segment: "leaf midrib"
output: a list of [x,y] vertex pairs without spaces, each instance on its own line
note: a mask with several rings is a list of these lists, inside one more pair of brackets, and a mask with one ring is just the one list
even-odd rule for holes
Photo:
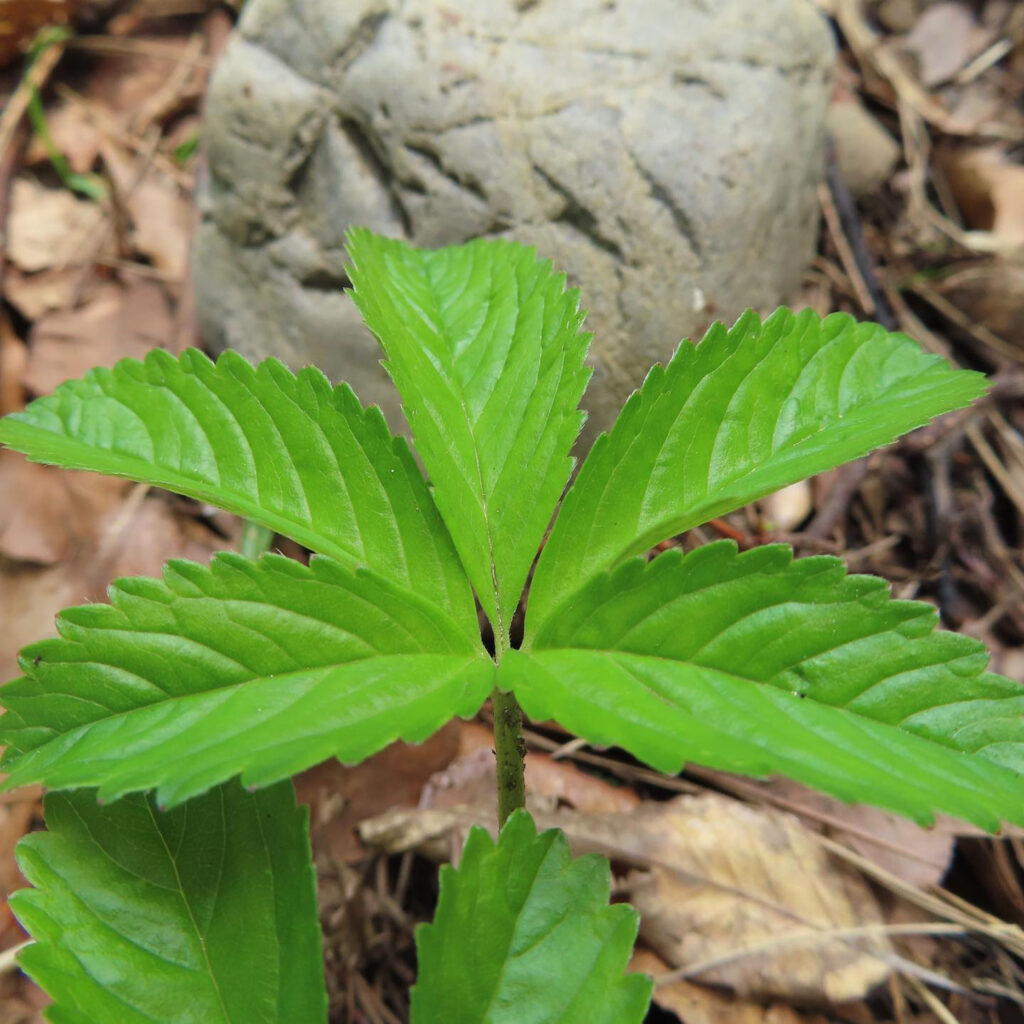
[[[815,440],[820,444],[821,435],[835,428],[840,421],[863,415],[876,406],[888,404],[897,388],[907,378],[900,378],[885,391],[873,396],[871,400],[846,412],[839,417],[825,422],[816,430],[800,437],[791,443],[785,442],[773,447],[767,461],[753,462],[743,471],[724,477],[712,485],[708,480],[704,494],[689,510],[683,509],[674,516],[659,521],[641,530],[643,500],[641,500],[633,536],[647,536],[655,531],[662,532],[666,530],[677,532],[691,527],[674,525],[680,523],[701,524],[693,519],[701,514],[700,510],[726,498],[729,489],[740,485],[749,478],[773,469],[771,462],[780,456],[792,457],[803,446]],[[685,412],[690,400],[689,395],[683,408],[673,421],[672,427],[666,432],[666,439]],[[774,433],[785,402],[792,393],[792,386],[786,397],[779,405],[772,431]],[[741,385],[753,370],[769,355],[770,351],[760,361],[752,366],[740,381]],[[718,426],[712,450],[724,425],[723,419]],[[611,564],[626,556],[620,554]],[[657,465],[661,450],[653,464]],[[894,396],[905,399],[905,395],[897,394]],[[738,385],[732,396],[740,389]]]
[[[105,721],[181,700],[195,699],[229,690],[234,690],[256,683],[272,680],[284,683],[300,677],[324,674],[377,660],[396,661],[409,658],[448,658],[463,659],[467,664],[477,660],[482,661],[490,660],[483,652],[475,653],[452,651],[414,651],[388,654],[377,652],[366,656],[319,666],[313,666],[289,671],[253,675],[243,681],[236,681],[194,692],[167,696],[164,700],[158,700],[114,713],[96,721]],[[101,665],[107,664],[92,661],[82,664]],[[83,727],[95,723],[83,723]],[[67,733],[56,733],[61,737]],[[76,695],[68,694],[69,698]]]
[[[763,462],[721,481],[703,495],[699,502],[688,509],[683,508],[674,515],[656,521],[639,531],[643,500],[638,504],[634,530],[628,534],[632,539],[596,564],[592,562],[589,571],[581,559],[574,590],[567,592],[536,627],[539,633],[550,622],[555,621],[566,604],[571,600],[591,581],[603,572],[614,570],[626,559],[646,550],[666,538],[703,524],[708,518],[707,510],[714,510],[720,502],[729,500],[728,489],[742,485],[744,481],[766,471]],[[831,421],[813,433],[805,435],[790,445],[783,444],[771,451],[773,460],[781,451],[789,458],[803,445],[820,438],[821,434],[835,427],[837,421]],[[858,415],[879,403],[906,378],[902,378],[888,390],[857,409]],[[591,539],[601,516],[595,514],[591,518],[587,539],[581,550],[593,554]],[[600,508],[605,507],[614,472],[614,466],[601,489]],[[683,408],[673,420],[673,427],[682,415],[697,389],[687,397]],[[631,443],[627,452],[643,438],[641,433]]]
[[[481,1021],[488,1022],[488,1016],[494,1007],[500,993],[511,962],[511,949],[517,934],[517,930],[525,908],[531,897],[542,869],[551,855],[555,845],[555,841],[549,841],[548,846],[543,855],[536,864],[528,891],[517,909],[513,925],[509,930],[505,953],[488,1002],[481,1017]],[[543,941],[550,933],[550,928],[538,941]],[[537,842],[542,838],[543,833],[535,836],[533,841]]]
[[[225,1002],[222,990],[211,960],[206,938],[201,930],[186,892],[186,888],[180,874],[178,861],[168,846],[165,835],[155,817],[151,801],[146,797],[145,804],[156,833],[171,865],[182,902],[200,948],[217,999],[221,1007],[224,1020],[230,1024],[233,1019]],[[223,800],[219,800],[221,822],[226,832],[226,823],[223,817]],[[223,871],[223,856],[224,850],[222,845],[220,851],[219,873]]]
[[[155,818],[149,800],[145,799],[147,809],[173,872],[178,893],[193,930],[217,1000],[221,1007],[224,1021],[231,1024],[231,1018],[226,1007],[219,983],[210,960],[208,949],[187,897],[176,860],[166,843],[166,839]],[[148,885],[156,885],[162,889],[167,888],[158,884],[132,867],[114,858],[106,848],[105,844],[96,837],[90,824],[82,817],[77,808],[70,806],[84,831],[89,835],[97,849],[120,870]],[[177,968],[189,969],[183,964],[169,960],[113,928],[109,923],[103,920],[87,902],[79,899],[80,906],[103,927],[109,929],[148,956],[153,956]],[[105,989],[107,993],[129,1008],[137,1011],[138,1007],[131,1006],[123,997]]]
[[[427,284],[428,293],[442,331],[441,337],[451,364],[450,387],[462,413],[472,446],[478,494],[487,539],[488,559],[496,618],[495,627],[496,634],[504,640],[506,634],[495,560],[495,538],[490,516],[489,496],[485,487],[480,449],[474,423],[470,413],[462,384],[456,371],[456,358],[450,338],[449,324],[440,303],[430,260],[420,260],[419,264]],[[518,280],[515,285],[518,295]]]

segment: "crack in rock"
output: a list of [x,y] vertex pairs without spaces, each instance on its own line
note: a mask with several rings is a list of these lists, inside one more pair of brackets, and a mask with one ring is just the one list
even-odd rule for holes
[[203,218],[193,258],[200,322],[215,348],[226,339],[321,365],[330,377],[349,379],[364,400],[382,400],[393,424],[399,423],[398,406],[351,304],[340,296],[343,229],[353,223],[434,246],[495,234],[532,244],[581,287],[593,341],[594,386],[587,392],[587,442],[612,422],[622,401],[655,360],[668,358],[681,336],[700,337],[709,319],[697,293],[723,318],[787,300],[813,250],[834,43],[812,0],[633,0],[619,4],[596,0],[444,0],[247,0],[237,34],[217,67],[207,109],[210,176],[201,198]]

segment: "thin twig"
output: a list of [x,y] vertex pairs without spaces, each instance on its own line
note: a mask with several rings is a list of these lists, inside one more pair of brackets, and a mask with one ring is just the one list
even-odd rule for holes
[[833,483],[813,519],[804,532],[809,537],[819,540],[827,539],[845,515],[851,500],[858,491],[866,478],[869,470],[869,458],[865,457],[846,465],[839,470]]
[[870,298],[872,309],[865,311],[873,314],[876,320],[889,330],[895,329],[895,317],[886,300],[885,291],[879,280],[874,262],[866,244],[860,216],[853,198],[842,176],[834,140],[830,140],[826,171],[826,180],[829,193],[838,222],[838,230],[847,241],[850,254],[856,269],[856,274]]
[[858,302],[865,314],[874,315],[876,307],[849,243],[845,235],[828,187],[823,183],[818,189],[818,198],[829,234],[836,249],[841,263],[854,290]]
[[972,422],[966,428],[967,437],[983,462],[999,483],[1003,490],[1017,508],[1019,513],[1024,517],[1024,490],[1013,477],[999,458],[982,434],[976,423]]

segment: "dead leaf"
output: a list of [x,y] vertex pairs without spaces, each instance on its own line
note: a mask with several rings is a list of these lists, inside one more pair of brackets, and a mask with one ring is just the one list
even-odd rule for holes
[[366,855],[356,830],[360,823],[387,808],[413,808],[418,804],[425,785],[432,776],[449,765],[457,754],[459,743],[459,723],[452,721],[422,744],[394,743],[356,766],[344,766],[335,760],[324,762],[297,776],[295,782],[298,800],[311,806],[311,822],[315,845],[328,851],[336,862],[352,863]]
[[22,380],[27,359],[25,345],[15,331],[5,311],[0,310],[0,416],[19,410],[24,404],[24,396]]
[[2,11],[3,17],[0,21],[0,68],[24,53],[39,29],[51,25],[67,25],[81,4],[83,0],[53,0],[43,3],[38,0],[5,0]]
[[1,450],[0,455],[0,491],[8,498],[0,507],[0,556],[11,561],[40,566],[54,565],[71,557],[79,545],[94,543],[93,522],[113,503],[119,501],[129,486],[123,481],[77,472],[64,472],[53,467],[32,463],[12,450]]
[[[5,624],[0,639],[0,680],[17,674],[16,655],[22,646],[55,633],[54,616],[65,607],[104,599],[108,584],[117,577],[136,575],[159,576],[165,561],[175,556],[205,563],[216,550],[237,548],[237,520],[227,538],[214,533],[195,515],[186,514],[167,494],[140,485],[100,475],[36,466],[23,461],[42,497],[31,498],[27,487],[8,488],[11,478],[4,478],[4,493],[14,496],[2,505],[6,527],[3,531],[4,551],[0,553],[0,620]],[[27,530],[32,509],[47,520],[32,538],[18,538],[17,523]],[[49,558],[60,554],[60,559],[48,565],[9,556],[34,553]],[[54,478],[43,485],[35,475],[43,472]],[[4,459],[20,460],[20,456],[4,452]],[[46,496],[54,499],[52,508],[45,504]]]
[[12,971],[0,980],[0,1024],[46,1024],[37,1004],[39,1001],[31,998],[41,991],[18,971]]
[[82,376],[94,366],[112,366],[122,357],[141,358],[154,347],[172,348],[174,324],[163,288],[157,282],[135,279],[123,285],[110,283],[102,285],[86,305],[76,309],[56,311],[43,316],[33,325],[29,340],[29,357],[24,384],[35,394],[48,394],[66,379]]
[[[828,1024],[827,1019],[819,1015],[808,1016],[799,1013],[787,1005],[776,1003],[769,1005],[748,1001],[713,989],[683,981],[678,981],[655,987],[652,1001],[662,1009],[675,1013],[683,1024]],[[629,971],[649,974],[655,978],[669,970],[668,965],[656,954],[647,950],[638,950],[630,960]]]
[[[597,852],[629,872],[617,888],[641,913],[641,938],[673,967],[700,968],[700,981],[725,986],[744,998],[831,1001],[859,999],[888,977],[891,948],[882,931],[882,914],[867,883],[827,855],[815,836],[793,816],[756,808],[712,794],[696,797],[683,796],[664,803],[643,803],[625,812],[601,814],[531,809],[539,828],[562,827],[576,855]],[[442,810],[435,808],[388,812],[362,823],[358,832],[365,843],[395,852],[414,848],[437,860],[456,858],[471,825],[482,824],[494,833],[494,811],[479,804]]]
[[152,164],[148,166],[139,179],[135,160],[116,144],[109,142],[102,147],[104,162],[119,195],[123,198],[132,227],[130,241],[135,250],[150,259],[153,265],[175,281],[184,279],[187,268],[190,235],[195,217],[191,200],[183,194],[181,187],[171,176]]
[[771,804],[777,802],[780,810],[797,814],[807,827],[840,841],[892,874],[917,887],[928,887],[939,883],[949,868],[958,835],[975,832],[972,826],[940,815],[932,827],[924,828],[905,818],[870,806],[845,803],[788,779],[778,777],[765,781],[741,779],[726,773],[701,768],[701,776],[724,789],[747,799],[762,794],[765,802]]
[[184,279],[187,270],[191,227],[194,219],[192,205],[172,179],[152,169],[127,198],[127,206],[133,222],[132,243],[137,251],[150,259],[153,265],[174,280]]
[[33,322],[47,312],[68,307],[72,303],[81,271],[69,269],[60,270],[54,269],[28,274],[12,264],[6,268],[4,284],[5,297],[26,320]]
[[1021,332],[1021,326],[1024,322],[1024,265],[1001,259],[991,259],[970,266],[949,276],[938,284],[938,290],[968,316],[973,322],[984,326],[1006,341],[1020,345],[1024,353],[1024,337]]
[[900,155],[899,147],[894,138],[876,117],[856,98],[832,102],[827,117],[827,127],[835,142],[836,155],[843,180],[855,197],[871,195],[887,181]]
[[152,104],[154,97],[160,95],[171,77],[183,63],[188,72],[186,80],[176,92],[179,105],[194,101],[199,97],[205,74],[203,67],[189,61],[192,48],[189,35],[175,35],[165,32],[158,36],[132,35],[137,49],[98,60],[89,81],[88,92],[91,99],[104,104],[116,114],[125,126],[133,125],[136,118]]
[[927,0],[878,0],[874,6],[872,14],[891,32],[898,33],[906,32],[913,28],[920,14],[920,9]]
[[[720,964],[701,971],[700,981],[722,985],[745,997],[837,1002],[861,998],[889,975],[885,957],[892,949],[883,935],[830,939],[829,933],[883,924],[880,910],[865,882],[829,858],[813,834],[794,817],[709,794],[696,797],[683,796],[664,804],[641,806],[631,817],[627,833],[613,844],[614,856],[648,865],[626,879],[625,889],[642,916],[641,933],[646,943],[674,967]],[[626,823],[609,816],[602,831],[626,829]],[[569,836],[579,836],[575,822],[566,822]]]
[[1024,167],[1010,158],[1002,145],[967,149],[949,149],[936,154],[936,160],[946,177],[953,195],[968,227],[991,233],[994,241],[1007,248],[1024,247]]
[[[0,807],[0,893],[6,910],[8,897],[15,891],[25,886],[26,882],[17,864],[15,853],[16,845],[30,829],[34,820],[42,820],[42,786],[28,786],[6,795]],[[21,929],[12,915],[6,915],[0,922],[0,945],[5,946],[22,939]]]
[[[428,780],[416,809],[393,808],[359,823],[357,833],[365,844],[394,853],[413,849],[438,862],[450,860],[456,864],[468,831],[474,825],[483,825],[496,832],[497,811],[495,761],[492,730],[475,722],[459,722],[459,756]],[[560,809],[572,808],[598,816],[611,812],[628,812],[640,802],[635,792],[628,787],[611,784],[581,771],[571,764],[531,750],[525,761],[527,807],[539,822],[546,816],[555,822]]]
[[932,87],[950,79],[966,65],[973,56],[980,52],[991,38],[989,31],[978,25],[970,8],[963,3],[942,1],[927,6],[912,29],[903,40],[903,47],[917,58],[920,80],[925,86]]
[[444,810],[421,808],[393,808],[359,823],[357,827],[358,836],[364,845],[389,854],[403,853],[412,850],[438,863],[449,861],[456,864],[466,835],[473,826],[485,827],[493,835],[497,834],[496,817],[482,808],[463,807]]
[[[48,106],[46,112],[46,127],[55,148],[64,156],[73,172],[83,174],[93,170],[104,135],[87,115],[81,104],[65,101]],[[26,150],[25,165],[30,167],[49,164],[49,153],[38,134],[34,134]]]
[[103,211],[96,203],[77,197],[67,189],[48,189],[28,177],[19,177],[12,184],[7,231],[7,257],[23,270],[30,272],[73,265],[82,259],[88,239],[96,232],[103,219]]

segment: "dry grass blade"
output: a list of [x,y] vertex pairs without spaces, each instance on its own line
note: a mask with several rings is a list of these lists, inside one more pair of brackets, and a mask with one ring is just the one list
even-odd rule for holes
[[967,932],[974,932],[995,942],[1017,956],[1024,956],[1024,931],[939,888],[929,893],[907,882],[840,843],[821,837],[820,841],[824,848],[891,892],[940,919],[959,925]]
[[191,52],[183,53],[178,47],[158,42],[127,37],[107,36],[77,36],[67,44],[71,48],[113,55],[132,56],[141,55],[174,63],[182,63],[206,70],[210,70],[211,62],[208,57]]
[[28,940],[0,952],[0,976],[14,970],[18,969],[17,956],[32,943]]

